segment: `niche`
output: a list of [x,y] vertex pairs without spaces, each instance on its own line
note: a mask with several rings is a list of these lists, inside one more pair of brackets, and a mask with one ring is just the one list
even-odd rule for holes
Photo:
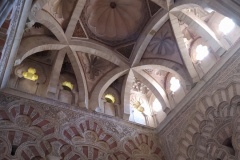
[[18,147],[19,146],[13,145],[12,146],[11,155],[14,156]]
[[68,73],[65,72],[61,73],[58,84],[58,100],[62,102],[74,105],[78,103],[78,91],[77,82],[75,76],[75,75]]
[[14,88],[15,88],[24,92],[30,93],[33,94],[42,95],[46,92],[43,90],[47,88],[43,87],[46,82],[47,78],[43,68],[40,64],[29,61],[25,61],[15,69],[15,73],[16,77],[15,81],[13,82]]
[[111,87],[109,87],[105,92],[103,95],[102,100],[103,103],[102,103],[98,112],[101,112],[111,116],[120,116],[120,97],[118,91]]

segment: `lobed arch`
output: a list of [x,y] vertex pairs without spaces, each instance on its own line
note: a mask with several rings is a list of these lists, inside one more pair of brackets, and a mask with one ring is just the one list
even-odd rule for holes
[[147,74],[143,71],[142,70],[136,71],[133,70],[134,76],[138,79],[152,91],[155,96],[161,104],[163,108],[163,109],[165,112],[170,110],[173,108],[170,105],[170,104],[164,89],[153,79]]
[[185,90],[189,90],[191,87],[193,83],[190,77],[190,76],[187,71],[186,68],[179,64],[171,61],[159,59],[144,59],[135,67],[134,68],[135,70],[150,69],[154,68],[167,71],[168,72],[172,73],[177,76],[180,80],[184,89]]
[[164,156],[161,148],[155,138],[149,135],[142,133],[137,133],[137,132],[133,134],[131,138],[130,136],[124,138],[123,144],[122,144],[124,148],[124,152],[127,156],[135,158],[140,158],[145,159],[150,158],[156,160],[154,159],[159,159],[163,160],[164,158]]
[[52,146],[49,142],[45,141],[37,141],[35,142],[30,142],[30,143],[28,142],[22,146],[18,149],[16,154],[23,159],[28,160],[30,160],[34,158],[44,158],[48,156],[52,151]]
[[[238,115],[239,109],[239,104],[240,98],[239,93],[235,91],[240,87],[234,83],[232,83],[224,89],[220,89],[216,91],[212,95],[207,95],[200,99],[196,109],[201,108],[192,115],[185,129],[182,133],[182,138],[178,141],[179,149],[178,154],[175,158],[178,160],[186,160],[189,158],[194,158],[194,156],[197,156],[197,153],[202,152],[205,156],[207,153],[216,158],[220,158],[214,153],[218,152],[212,152],[211,145],[216,146],[217,150],[222,148],[222,152],[226,153],[225,156],[226,159],[230,159],[235,158],[232,151],[229,153],[223,143],[227,138],[232,137],[233,141],[232,144],[235,150],[239,146],[235,139],[239,137],[239,129],[233,126],[238,125],[239,121]],[[197,141],[202,141],[200,140],[204,140],[204,144],[201,150],[201,144]],[[224,99],[221,95],[229,95],[229,97]],[[202,106],[206,106],[204,112],[201,111]],[[207,149],[206,145],[211,147]],[[233,88],[236,88],[234,93]],[[214,143],[211,142],[212,139]],[[234,155],[237,156],[237,154]]]
[[10,141],[4,138],[5,137],[0,137],[1,147],[3,148],[0,149],[0,153],[1,157],[4,157],[8,155],[6,154],[10,154],[11,150],[11,146],[10,148],[11,144]]
[[193,4],[185,4],[176,7],[171,10],[170,13],[171,14],[178,18],[180,20],[187,24],[188,26],[204,39],[211,48],[220,55],[221,55],[227,50],[231,47],[230,46],[221,36],[220,40],[215,34],[206,24],[202,22],[199,18],[190,16],[183,12],[181,11],[184,9],[195,7],[200,7],[199,5]]
[[107,132],[94,120],[85,120],[80,123],[74,124],[69,126],[69,124],[67,125],[65,125],[61,131],[63,136],[63,140],[69,143],[69,144],[82,145],[89,145],[90,142],[94,142],[94,146],[97,147],[99,147],[103,149],[113,150],[117,148],[118,148],[118,142],[119,140],[114,137],[115,136]]
[[[185,68],[179,68],[181,69],[177,68],[181,66],[173,62],[171,62],[164,60],[154,60],[150,59],[146,60],[143,60],[137,65],[139,66],[134,67],[130,70],[124,83],[123,89],[122,102],[124,102],[124,111],[125,115],[130,115],[130,91],[132,87],[132,83],[134,82],[134,76],[139,78],[153,93],[159,101],[163,106],[164,111],[168,113],[173,107],[174,106],[171,106],[164,90],[158,83],[150,77],[144,72],[141,70],[146,69],[148,69],[157,68],[161,70],[167,71],[174,74],[175,75],[180,79],[184,90],[188,90],[189,86],[190,83],[191,85],[190,81],[185,78],[189,76],[184,73]],[[180,70],[180,75],[179,73]]]
[[240,26],[240,23],[239,14],[234,11],[235,10],[230,10],[229,7],[224,4],[220,3],[219,0],[210,0],[212,1],[205,0],[201,1],[195,0],[178,0],[177,2],[170,6],[170,10],[178,6],[183,5],[189,5],[191,3],[198,5],[205,9],[206,8],[211,8],[221,14],[227,17],[228,17],[232,18],[235,22],[237,24]]
[[240,84],[237,82],[232,82],[225,88],[221,87],[221,88],[217,90],[211,95],[207,95],[203,97],[197,102],[198,107],[198,111],[199,109],[204,115],[209,107],[215,107],[213,108],[218,109],[218,106],[223,102],[227,102],[228,104],[232,104],[234,102],[235,96],[239,97],[240,93],[237,88],[239,88],[240,86]]

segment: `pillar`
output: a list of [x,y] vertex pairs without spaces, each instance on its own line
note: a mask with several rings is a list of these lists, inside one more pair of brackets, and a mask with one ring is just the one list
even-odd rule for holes
[[32,0],[17,0],[16,3],[16,8],[14,14],[13,12],[13,17],[9,28],[9,32],[7,40],[3,49],[2,56],[0,62],[0,82],[1,88],[7,87],[6,86],[6,85],[10,76],[19,47],[22,37],[24,31],[24,27],[26,23],[27,18],[29,14],[30,9],[32,2]]
[[1,16],[0,21],[0,28],[4,22],[9,14],[13,7],[13,5],[15,1],[16,0],[0,0],[0,18]]

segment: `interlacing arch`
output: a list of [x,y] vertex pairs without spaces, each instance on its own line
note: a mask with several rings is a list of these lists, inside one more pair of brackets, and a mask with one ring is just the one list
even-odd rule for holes
[[161,152],[161,149],[158,147],[156,142],[148,136],[143,134],[138,134],[134,139],[130,139],[130,137],[124,144],[124,148],[126,153],[135,158],[139,158],[148,159],[148,158],[155,159],[159,159],[164,160],[164,157]]
[[[22,104],[24,103],[19,101],[17,102],[13,102],[10,104],[8,104],[9,108],[3,109],[3,107],[0,111],[0,116],[1,130],[0,139],[5,139],[0,141],[2,145],[0,153],[0,158],[6,157],[7,160],[11,157],[17,157],[23,160],[30,160],[34,157],[40,159],[49,155],[52,151],[52,147],[48,139],[52,136],[55,131],[55,127],[47,120],[42,117],[40,112],[29,104],[30,105]],[[45,136],[45,140],[41,139]]]
[[102,147],[105,149],[109,149],[111,150],[117,147],[117,142],[115,138],[110,135],[105,133],[100,125],[99,125],[95,122],[91,120],[87,120],[83,122],[76,126],[70,126],[72,127],[67,126],[63,131],[63,135],[65,136],[65,140],[69,142],[70,143],[78,145],[79,144],[86,144],[90,143],[95,142],[96,147]]
[[239,136],[238,126],[239,124],[239,104],[240,98],[239,93],[232,89],[239,85],[235,83],[231,83],[226,89],[221,89],[216,91],[211,97],[207,96],[202,98],[199,102],[197,108],[198,111],[193,114],[190,119],[189,123],[185,129],[182,133],[182,137],[178,144],[179,149],[178,152],[179,153],[176,157],[176,160],[201,159],[208,159],[212,160],[221,159],[231,160],[239,158],[238,148],[239,148],[237,140]]
[[[227,7],[221,6],[218,0],[147,0],[143,3],[139,0],[136,4],[139,9],[130,18],[126,18],[129,13],[120,18],[129,20],[130,25],[113,27],[116,22],[104,23],[116,29],[121,27],[120,34],[100,24],[99,29],[95,24],[100,16],[87,15],[88,10],[93,13],[94,3],[90,4],[88,0],[78,0],[66,7],[72,6],[66,19],[55,10],[63,10],[53,5],[65,4],[59,0],[54,4],[52,0],[33,0],[23,36],[15,33],[11,38],[22,37],[21,42],[7,45],[13,47],[16,53],[4,57],[9,63],[0,67],[7,71],[0,80],[6,82],[3,86],[10,89],[10,93],[19,93],[26,97],[31,96],[38,102],[54,105],[60,104],[53,117],[49,118],[40,107],[18,101],[0,107],[0,160],[4,160],[20,158],[25,160],[42,159],[56,153],[61,159],[68,160],[83,159],[106,160],[165,160],[164,156],[155,134],[155,130],[150,127],[158,127],[165,117],[171,114],[170,118],[182,108],[173,111],[176,107],[185,105],[185,98],[197,83],[198,85],[192,93],[196,91],[209,80],[209,75],[217,73],[212,68],[237,41],[240,35],[238,26],[230,38],[218,29],[220,21],[227,17],[231,17],[236,24],[240,24],[240,20],[234,10],[228,12]],[[240,137],[240,96],[238,83],[232,83],[227,88],[219,89],[211,95],[204,96],[196,103],[196,111],[191,116],[182,132],[182,136],[178,142],[178,154],[174,159],[179,160],[232,160],[239,159]],[[197,52],[211,54],[205,62],[197,58]],[[138,130],[131,128],[134,123],[146,125]],[[104,125],[105,121],[101,121],[102,117],[113,122],[113,126]],[[116,6],[115,0],[107,6],[112,11]],[[157,10],[153,15],[149,1],[155,6]],[[73,110],[80,114],[73,118],[69,116]],[[45,54],[52,54],[50,59],[40,58]],[[210,13],[206,11],[208,7],[216,10]],[[137,23],[133,30],[129,31],[133,23]],[[119,86],[111,87],[120,79]],[[120,127],[121,123],[126,123],[127,128]],[[42,31],[34,31],[34,29],[42,27]],[[89,113],[92,117],[87,117],[84,113]],[[139,12],[146,13],[150,12],[144,16]],[[96,114],[100,118],[93,119]],[[83,19],[93,22],[86,23]],[[221,68],[220,62],[216,69]],[[105,113],[107,106],[110,111]],[[73,36],[77,32],[80,36]],[[8,69],[14,65],[15,69]],[[25,27],[19,26],[19,30]],[[196,50],[200,46],[202,50]],[[159,122],[159,116],[163,117]],[[19,83],[24,85],[20,88]],[[49,113],[52,108],[48,108]],[[150,130],[154,132],[148,134]],[[134,10],[133,6],[130,10]]]

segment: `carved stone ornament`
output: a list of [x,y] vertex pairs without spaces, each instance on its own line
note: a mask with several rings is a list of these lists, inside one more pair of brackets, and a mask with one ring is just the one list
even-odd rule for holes
[[95,133],[91,131],[86,131],[84,134],[85,142],[95,142],[99,139],[98,138],[96,134],[97,133]]
[[97,145],[104,149],[109,149],[109,145],[105,142],[101,141],[99,141]]
[[24,127],[22,128],[29,127],[30,126],[32,122],[31,121],[31,120],[28,116],[24,115],[20,115],[16,118],[15,122],[16,120],[16,124],[20,127]]
[[86,73],[89,79],[92,80],[93,80],[100,75],[100,72],[106,69],[110,63],[110,62],[107,61],[102,58],[98,57],[94,55],[85,53],[84,56],[84,57],[83,61],[86,69]]
[[149,87],[148,89],[146,85],[145,85],[140,81],[135,78],[135,82],[133,82],[132,89],[133,90],[135,91],[143,94],[147,94],[148,90],[149,92]]
[[141,150],[141,154],[150,154],[150,149],[148,145],[146,144],[141,144],[140,148]]
[[72,139],[73,144],[82,144],[84,142],[84,138],[80,136],[74,136]]

